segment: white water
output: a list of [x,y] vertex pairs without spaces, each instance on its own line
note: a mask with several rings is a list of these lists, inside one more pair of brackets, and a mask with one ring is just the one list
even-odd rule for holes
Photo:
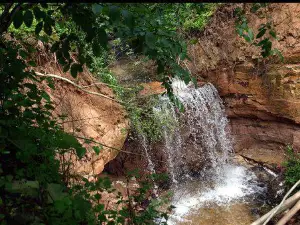
[[[228,128],[228,122],[222,101],[215,87],[210,83],[198,88],[194,88],[193,85],[185,85],[183,81],[174,80],[172,85],[175,94],[181,101],[185,108],[185,113],[180,113],[176,110],[167,97],[161,97],[159,105],[153,109],[158,120],[163,121],[167,118],[172,118],[174,127],[172,129],[163,123],[162,127],[165,145],[163,150],[167,159],[168,169],[172,183],[172,189],[174,193],[172,204],[176,207],[168,224],[176,224],[184,220],[183,218],[190,213],[202,207],[209,205],[221,205],[246,201],[246,197],[254,194],[263,190],[256,183],[256,178],[253,172],[248,171],[245,167],[240,166],[233,163],[232,158],[233,149]],[[150,156],[148,165],[151,171],[155,169]],[[145,149],[146,154],[149,155],[147,146]]]
[[211,205],[216,205],[223,206],[238,202],[245,202],[247,197],[264,190],[255,184],[256,176],[251,172],[247,171],[245,167],[234,165],[225,165],[222,180],[223,181],[213,184],[212,187],[208,187],[204,184],[201,185],[201,181],[195,181],[189,184],[185,184],[175,189],[174,190],[174,194],[172,204],[176,207],[167,224],[175,224],[186,221],[184,217],[191,213],[192,213],[203,207],[207,207]]
[[[189,161],[195,164],[199,163],[197,173],[203,177],[213,177],[218,178],[223,169],[222,168],[230,159],[230,155],[233,151],[231,141],[226,132],[228,122],[225,113],[223,105],[217,91],[213,85],[209,83],[199,88],[185,85],[181,80],[173,80],[173,88],[175,95],[182,101],[186,111],[182,114],[178,113],[167,97],[161,97],[159,106],[153,109],[158,120],[162,120],[168,117],[172,117],[177,124],[176,128],[171,130],[164,126],[162,128],[164,132],[165,146],[164,151],[167,157],[168,167],[173,183],[177,183],[181,179],[185,177],[190,177],[190,168]],[[186,140],[181,140],[183,135]],[[192,159],[185,159],[192,156]]]

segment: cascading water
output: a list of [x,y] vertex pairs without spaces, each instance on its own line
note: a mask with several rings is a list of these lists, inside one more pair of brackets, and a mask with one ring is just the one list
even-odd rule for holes
[[185,109],[185,113],[179,113],[172,105],[167,97],[161,96],[159,105],[153,109],[157,119],[162,121],[166,118],[172,118],[175,122],[176,126],[171,129],[163,123],[162,127],[165,142],[164,149],[168,165],[168,169],[172,182],[172,188],[174,192],[173,203],[176,207],[174,215],[171,218],[171,224],[180,221],[180,218],[191,210],[206,204],[227,204],[232,201],[243,198],[256,192],[260,192],[263,190],[257,186],[255,175],[242,166],[235,165],[232,160],[233,150],[228,130],[228,121],[226,117],[224,107],[216,89],[212,84],[208,83],[199,88],[195,88],[191,85],[187,85],[179,80],[173,80],[173,86],[174,94],[180,99],[183,104]]
[[[162,120],[163,116],[168,117],[172,117],[178,124],[176,128],[171,131],[164,125],[162,128],[164,132],[165,146],[164,150],[167,156],[167,160],[169,165],[169,171],[174,182],[183,177],[190,177],[190,169],[188,164],[187,153],[192,151],[192,161],[196,164],[196,168],[199,167],[199,171],[194,171],[200,175],[207,176],[207,175],[219,177],[219,174],[222,170],[222,166],[226,164],[230,159],[230,155],[232,152],[232,147],[231,142],[226,133],[227,121],[222,103],[217,91],[213,85],[209,83],[200,88],[189,87],[181,81],[175,80],[173,83],[174,92],[184,105],[185,109],[185,113],[181,114],[177,113],[174,107],[167,97],[161,97],[159,105],[154,110],[157,119]],[[185,141],[182,141],[182,136],[185,137]],[[174,164],[177,165],[175,169]]]

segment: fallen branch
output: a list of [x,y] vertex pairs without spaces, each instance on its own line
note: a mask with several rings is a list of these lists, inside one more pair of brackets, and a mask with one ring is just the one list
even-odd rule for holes
[[132,90],[132,88],[120,87],[116,85],[113,85],[102,82],[97,82],[90,85],[84,86],[83,87],[83,88],[87,88],[93,86],[97,86],[99,84],[105,85],[111,87],[122,88],[123,89]]
[[[296,202],[300,200],[300,192],[298,192],[292,196],[282,203],[282,204],[279,209],[277,207],[273,209],[261,217],[257,220],[250,224],[253,225],[259,225],[263,224],[271,215],[273,216],[272,217],[286,210],[287,209],[291,208]],[[274,212],[274,215],[272,215],[273,214]]]
[[113,101],[120,103],[124,103],[124,102],[117,100],[103,94],[95,92],[85,90],[85,88],[79,85],[78,85],[72,81],[66,78],[53,74],[44,74],[37,72],[34,73],[39,76],[40,76],[56,78],[62,80],[63,80],[69,83],[83,91],[87,93],[99,96],[110,100]]
[[282,217],[276,225],[284,225],[297,213],[300,209],[300,199],[293,208],[288,211],[286,215]]
[[275,208],[274,212],[272,212],[272,213],[266,220],[263,224],[264,225],[266,225],[270,220],[276,213],[278,211],[285,200],[292,192],[300,183],[300,180],[298,180],[288,192],[284,197],[279,205]]

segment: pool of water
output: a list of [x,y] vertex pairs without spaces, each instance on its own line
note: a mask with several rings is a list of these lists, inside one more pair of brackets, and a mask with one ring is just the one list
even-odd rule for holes
[[266,189],[259,184],[255,174],[245,167],[238,165],[233,164],[229,165],[225,165],[219,179],[210,182],[206,181],[196,180],[186,182],[173,188],[174,195],[171,203],[176,207],[173,212],[168,223],[169,225],[182,224],[201,224],[206,225],[210,224],[219,225],[238,225],[249,224],[256,219],[251,210],[251,206],[253,206],[255,195],[262,194]]

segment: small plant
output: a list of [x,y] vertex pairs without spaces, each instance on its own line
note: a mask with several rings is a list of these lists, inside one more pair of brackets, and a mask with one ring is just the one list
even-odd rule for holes
[[[183,29],[187,31],[193,31],[191,30],[201,31],[209,21],[210,18],[214,13],[217,8],[218,4],[214,3],[203,3],[198,7],[193,3],[185,3],[187,10],[183,11],[183,16],[185,13],[185,16],[183,24]],[[193,13],[190,12],[192,11]]]
[[291,186],[297,182],[300,178],[300,153],[294,150],[292,146],[288,145],[287,148],[286,152],[287,156],[287,160],[283,163],[284,169],[285,180],[288,186]]
[[[262,23],[258,29],[257,35],[255,36],[253,29],[248,26],[248,20],[246,17],[246,7],[242,8],[238,6],[235,10],[235,17],[236,15],[235,25],[237,34],[241,37],[247,42],[254,46],[261,48],[261,57],[266,58],[273,55],[277,55],[283,62],[283,57],[281,52],[276,48],[272,48],[272,40],[277,40],[277,35],[271,18],[267,17],[267,23]],[[250,12],[253,14],[257,13],[259,10],[263,9],[267,10],[268,3],[254,3],[251,5]],[[259,14],[265,16],[261,11]]]

